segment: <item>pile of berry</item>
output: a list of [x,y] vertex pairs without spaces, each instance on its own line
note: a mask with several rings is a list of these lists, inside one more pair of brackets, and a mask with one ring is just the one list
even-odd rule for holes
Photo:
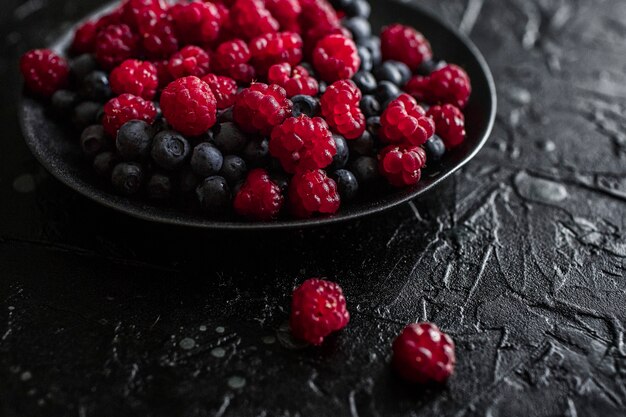
[[370,7],[366,0],[241,0],[181,1],[171,5],[160,0],[124,0],[116,10],[78,26],[67,59],[49,50],[32,50],[23,55],[20,65],[28,91],[49,100],[53,111],[79,128],[81,148],[98,175],[106,179],[122,195],[137,195],[186,207],[196,206],[213,217],[233,213],[254,221],[270,221],[284,215],[300,218],[337,213],[341,204],[361,195],[366,197],[373,184],[384,180],[394,187],[408,187],[418,182],[425,164],[436,164],[445,152],[459,145],[465,138],[463,109],[471,93],[470,79],[463,68],[434,59],[429,42],[416,30],[398,23],[385,27],[379,37],[373,36],[369,21]]

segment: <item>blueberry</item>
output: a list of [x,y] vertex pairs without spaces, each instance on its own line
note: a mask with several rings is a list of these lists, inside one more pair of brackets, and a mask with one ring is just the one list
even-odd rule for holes
[[397,61],[386,61],[394,64],[400,73],[402,77],[401,85],[403,86],[409,81],[412,76],[412,72],[411,70],[405,63]]
[[159,173],[154,173],[148,181],[146,186],[147,190],[148,197],[152,199],[159,200],[164,200],[169,198],[172,196],[173,186],[172,179],[167,174]]
[[227,183],[233,186],[244,180],[245,180],[247,172],[247,166],[244,160],[238,156],[234,155],[229,155],[224,157],[222,168],[219,173],[219,175],[226,179]]
[[370,50],[363,46],[358,45],[357,50],[361,63],[360,70],[370,72],[373,68],[372,56]]
[[180,190],[185,194],[189,193],[195,190],[201,180],[193,173],[193,171],[190,166],[185,166],[181,171],[179,180],[180,186]]
[[293,105],[292,116],[297,117],[303,114],[312,117],[316,116],[320,110],[320,105],[319,100],[311,96],[305,95],[297,95],[291,98]]
[[232,106],[228,108],[223,110],[218,111],[217,118],[218,123],[234,122],[233,112],[233,108]]
[[376,157],[364,156],[360,156],[350,164],[351,169],[359,184],[367,184],[372,182],[379,178],[380,174],[379,175],[378,164]]
[[371,12],[371,6],[367,0],[353,0],[343,7],[343,9],[347,16],[352,17],[361,17],[366,19],[370,16]]
[[83,153],[89,158],[94,158],[98,154],[107,149],[110,142],[110,140],[107,136],[102,125],[98,124],[99,125],[92,125],[84,129],[80,138],[80,142]]
[[84,99],[99,102],[105,102],[111,98],[112,94],[108,78],[106,73],[102,71],[91,71],[82,81],[80,90],[80,94]]
[[403,85],[403,75],[400,71],[397,65],[395,65],[393,61],[385,61],[380,65],[374,68],[373,72],[375,76],[378,81],[387,81],[397,86]]
[[345,169],[341,169],[336,171],[332,174],[332,178],[335,180],[342,202],[346,202],[352,200],[357,194],[359,188],[357,179],[353,173]]
[[119,161],[117,156],[113,152],[109,151],[105,151],[97,155],[94,159],[93,164],[93,168],[97,175],[110,178],[112,171],[115,166]]
[[155,120],[152,124],[152,131],[155,133],[162,132],[160,131],[170,130],[171,128],[168,123],[166,119],[161,115],[157,115],[156,119]]
[[370,37],[372,32],[370,23],[366,18],[360,17],[351,17],[353,18],[344,19],[342,23],[345,28],[349,30],[352,34],[354,39],[357,43],[361,40],[366,39]]
[[92,54],[84,54],[78,56],[70,61],[69,64],[70,69],[73,79],[80,82],[89,74],[97,69],[98,65],[94,55]]
[[349,151],[348,144],[345,138],[338,134],[333,134],[333,138],[336,146],[337,152],[333,158],[333,162],[329,167],[330,170],[336,170],[345,167],[349,157]]
[[152,130],[150,125],[144,121],[136,120],[131,120],[120,127],[117,134],[116,141],[116,148],[123,159],[128,160],[138,160],[147,157],[150,152],[150,148],[152,140]]
[[377,137],[379,136],[379,133],[381,126],[380,116],[375,116],[371,117],[366,120],[367,130],[372,136]]
[[376,90],[377,84],[376,80],[373,74],[369,72],[363,71],[359,71],[354,75],[353,80],[357,87],[361,90],[363,94],[368,94],[373,92]]
[[111,176],[112,183],[117,191],[124,195],[132,195],[137,193],[141,187],[144,175],[143,169],[140,164],[123,162],[116,165],[113,170]]
[[374,155],[375,151],[375,142],[373,136],[366,130],[361,137],[351,141],[349,143],[350,152],[358,155],[369,156]]
[[154,162],[160,167],[167,170],[174,170],[180,167],[184,163],[190,152],[190,146],[187,140],[181,135],[174,131],[163,131],[154,136],[151,152],[151,156]]
[[78,97],[76,93],[72,91],[66,90],[58,90],[53,94],[51,98],[51,102],[52,108],[55,114],[62,117],[66,117],[71,115],[74,107],[78,101]]
[[74,109],[72,117],[73,122],[77,128],[81,130],[90,125],[95,124],[99,122],[99,113],[101,112],[102,108],[101,104],[96,102],[90,101],[86,101],[77,105]]
[[371,95],[364,95],[360,102],[360,108],[366,118],[367,118],[379,115],[381,112],[381,105],[375,97]]
[[445,150],[445,145],[442,139],[439,136],[435,135],[424,144],[424,148],[426,152],[427,161],[432,163],[439,162],[445,153],[446,149]]
[[204,142],[199,144],[194,148],[191,160],[191,167],[195,174],[203,178],[216,174],[221,170],[223,163],[223,157],[220,151],[210,143]]
[[438,69],[439,69],[446,65],[446,61],[437,61],[432,59],[427,61],[423,61],[419,66],[417,70],[417,75],[427,76]]
[[401,93],[398,87],[394,84],[388,81],[380,81],[377,87],[376,92],[376,97],[380,103],[384,103],[391,99],[397,98]]
[[230,207],[231,201],[231,194],[230,189],[225,179],[219,176],[212,176],[203,180],[196,189],[196,195],[203,210],[209,213],[221,213],[225,211]]
[[244,149],[241,155],[250,167],[258,167],[264,164],[267,160],[269,153],[269,143],[267,139],[263,139],[261,140],[257,139],[249,142],[247,146]]
[[373,36],[363,40],[359,43],[369,50],[371,57],[373,66],[378,66],[382,61],[382,57],[380,37]]
[[234,122],[225,122],[216,126],[214,134],[214,144],[221,152],[227,154],[238,153],[245,147],[248,142],[248,136],[242,131],[239,128]]

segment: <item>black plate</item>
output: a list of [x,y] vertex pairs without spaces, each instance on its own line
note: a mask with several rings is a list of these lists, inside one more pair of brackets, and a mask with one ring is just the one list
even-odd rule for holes
[[[395,0],[372,0],[372,27],[377,32],[382,26],[396,22],[406,23],[418,29],[429,39],[437,57],[464,67],[472,79],[473,93],[465,111],[467,126],[467,139],[463,145],[446,155],[436,172],[426,172],[420,183],[407,189],[383,193],[372,201],[355,202],[342,207],[339,213],[333,216],[303,220],[287,220],[268,223],[252,223],[241,221],[218,221],[206,218],[200,213],[186,213],[177,208],[159,207],[148,202],[118,196],[110,192],[95,176],[90,166],[82,157],[76,135],[72,135],[46,113],[44,103],[23,95],[20,107],[20,119],[25,139],[32,152],[42,165],[59,180],[83,195],[103,205],[144,220],[211,229],[280,229],[322,225],[349,220],[383,211],[404,203],[425,193],[447,178],[474,157],[486,142],[493,126],[496,109],[496,96],[494,83],[489,69],[481,54],[469,39],[431,13],[416,6],[402,3]],[[62,51],[67,46],[71,36],[69,31],[50,47]]]

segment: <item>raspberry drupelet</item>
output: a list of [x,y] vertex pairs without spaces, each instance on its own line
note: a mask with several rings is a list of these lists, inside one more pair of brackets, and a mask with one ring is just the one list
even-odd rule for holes
[[231,78],[224,76],[220,76],[213,74],[208,74],[201,79],[208,84],[216,99],[217,103],[217,109],[222,110],[230,107],[234,104],[237,91],[237,82]]
[[379,155],[379,170],[383,176],[387,179],[390,184],[396,187],[403,187],[416,184],[421,179],[421,170],[424,166],[426,161],[426,153],[421,147],[417,146],[406,147],[394,145],[390,145],[382,150]]
[[283,63],[287,63],[291,65],[296,65],[301,62],[303,42],[301,38],[297,33],[289,32],[282,32],[280,33],[268,33],[255,38],[251,41],[249,46],[252,57],[251,63],[255,68],[257,73],[265,75],[270,67],[275,64]]
[[255,169],[250,172],[246,180],[235,197],[233,205],[236,212],[240,215],[252,220],[261,221],[269,221],[275,219],[278,215],[283,205],[284,200],[279,187],[270,178],[266,170],[262,169]]
[[340,206],[340,198],[335,181],[327,176],[324,170],[319,169],[310,171],[303,171],[294,175],[289,186],[289,203],[292,214],[297,218],[310,218],[316,213],[328,215],[336,213]]
[[138,52],[138,41],[137,37],[127,25],[122,24],[108,26],[100,31],[97,36],[96,41],[95,55],[98,62],[102,67],[109,70],[120,64],[127,59],[136,57]]
[[434,123],[431,118],[427,117],[424,110],[415,100],[415,99],[407,94],[401,94],[399,97],[390,103],[383,113],[380,120],[381,124],[380,135],[382,139],[388,142],[393,143],[418,146],[424,144],[435,132],[435,128]]
[[204,133],[216,123],[217,114],[217,105],[216,100],[208,84],[194,76],[188,76],[176,80],[169,84],[163,91],[161,95],[160,102],[161,109],[165,118],[172,127],[184,135],[193,136],[197,136]]
[[432,50],[429,42],[421,33],[410,27],[399,24],[395,24],[385,27],[381,34],[381,45],[382,55],[384,60],[393,60],[405,63],[412,71],[416,70],[422,62],[432,59]]
[[104,107],[104,113],[102,121],[105,131],[110,136],[115,138],[117,132],[122,125],[131,120],[142,120],[149,124],[154,122],[157,112],[153,103],[131,94],[123,94],[108,101]]
[[313,64],[315,69],[323,80],[330,83],[340,80],[352,78],[359,68],[361,63],[354,41],[342,35],[334,34],[322,38],[317,44],[313,52]]
[[153,99],[159,84],[158,79],[157,70],[154,65],[149,62],[134,60],[126,60],[112,71],[109,78],[111,89],[117,96],[125,93],[129,93],[147,100]]
[[222,16],[217,8],[213,3],[209,2],[192,1],[188,3],[181,2],[174,5],[169,9],[169,15],[171,16],[177,36],[183,44],[190,44],[206,46],[210,44],[218,39],[222,20]]
[[234,39],[220,44],[213,54],[213,65],[217,73],[228,76],[241,83],[250,83],[255,78],[256,74],[255,69],[248,63],[251,59],[251,54],[246,42],[240,39]]
[[34,93],[44,97],[50,97],[53,93],[67,85],[69,76],[69,68],[65,59],[50,50],[44,49],[37,49],[26,52],[20,59],[20,71],[29,90]]
[[310,118],[302,114],[301,116],[288,118],[281,125],[274,127],[269,144],[269,150],[271,155],[279,160],[284,170],[289,173],[294,173],[298,171],[325,168],[331,164],[337,151],[336,145],[328,126],[321,117]]
[[464,142],[466,136],[464,115],[458,108],[451,104],[447,104],[442,106],[431,106],[427,112],[427,116],[432,118],[435,124],[435,130],[437,135],[441,137],[447,149],[451,149],[459,145]]
[[347,139],[355,139],[361,136],[365,130],[366,126],[366,120],[359,106],[360,101],[362,97],[360,91],[351,80],[342,80],[334,83],[330,86],[322,96],[320,101],[322,113],[326,121],[334,131],[342,135]]
[[452,104],[460,109],[464,108],[468,101],[471,93],[471,83],[468,74],[459,66],[453,64],[449,64],[429,74],[429,89],[430,97],[427,97],[430,102],[440,104]]
[[280,26],[277,21],[266,8],[262,0],[237,0],[230,10],[230,25],[243,35],[245,39],[249,40],[261,35],[268,33],[273,33],[278,31]]
[[210,67],[210,59],[209,54],[199,47],[195,46],[186,46],[176,53],[172,55],[169,61],[168,68],[170,73],[174,79],[191,76],[201,77],[209,73]]
[[393,351],[392,364],[397,374],[409,382],[420,383],[434,382],[443,383],[452,375],[456,361],[455,356],[455,346],[452,339],[435,325],[430,323],[418,323],[407,326],[395,340],[392,347]]
[[71,51],[77,54],[90,53],[94,52],[96,39],[98,32],[98,25],[96,21],[87,21],[78,27],[75,32],[71,47]]
[[321,279],[313,278],[307,280],[293,291],[290,319],[290,328],[294,337],[314,345],[321,345],[327,336],[346,327],[350,318],[343,292],[340,286],[335,283]]
[[287,99],[285,90],[281,87],[276,85],[269,85],[261,83],[253,83],[250,87],[243,90],[236,96],[235,103],[233,109],[233,116],[235,121],[243,131],[250,133],[260,133],[264,135],[270,135],[273,127],[279,125],[291,114],[292,106],[291,101]]
[[316,96],[319,89],[319,85],[316,79],[310,75],[308,71],[303,66],[297,66],[293,67],[287,63],[273,65],[268,72],[268,81],[273,84],[276,84],[282,87],[286,90],[288,98],[298,95]]

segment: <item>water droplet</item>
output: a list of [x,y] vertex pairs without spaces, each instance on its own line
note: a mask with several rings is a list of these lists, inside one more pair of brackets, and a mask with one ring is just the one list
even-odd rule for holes
[[533,201],[548,203],[555,203],[563,201],[568,197],[568,193],[566,189],[563,185],[553,181],[531,176],[525,172],[521,172],[516,175],[514,182],[518,193],[524,198]]
[[36,187],[35,181],[34,177],[30,174],[23,174],[14,179],[13,186],[14,190],[20,193],[29,193],[34,191]]
[[179,342],[179,345],[182,349],[189,350],[194,348],[196,344],[195,340],[191,338],[187,337],[186,337]]
[[15,307],[13,306],[8,306],[8,310],[11,311],[15,310]]
[[22,373],[20,377],[21,381],[27,381],[31,379],[32,377],[32,376],[31,372],[27,371],[26,371]]
[[220,347],[217,347],[211,350],[211,355],[216,358],[223,358],[226,354],[226,350]]
[[199,331],[204,332],[208,329],[207,328],[205,325],[201,325],[200,327],[199,325]]
[[556,150],[556,146],[554,142],[550,140],[542,140],[537,142],[537,147],[542,150],[546,152],[552,152]]
[[215,331],[220,334],[223,334],[225,332],[225,328],[221,326],[219,326],[215,328]]
[[240,376],[233,376],[228,379],[227,383],[230,388],[234,389],[238,389],[243,388],[246,384],[246,379]]
[[276,342],[276,338],[273,336],[266,336],[262,338],[263,343],[266,344],[272,344]]

